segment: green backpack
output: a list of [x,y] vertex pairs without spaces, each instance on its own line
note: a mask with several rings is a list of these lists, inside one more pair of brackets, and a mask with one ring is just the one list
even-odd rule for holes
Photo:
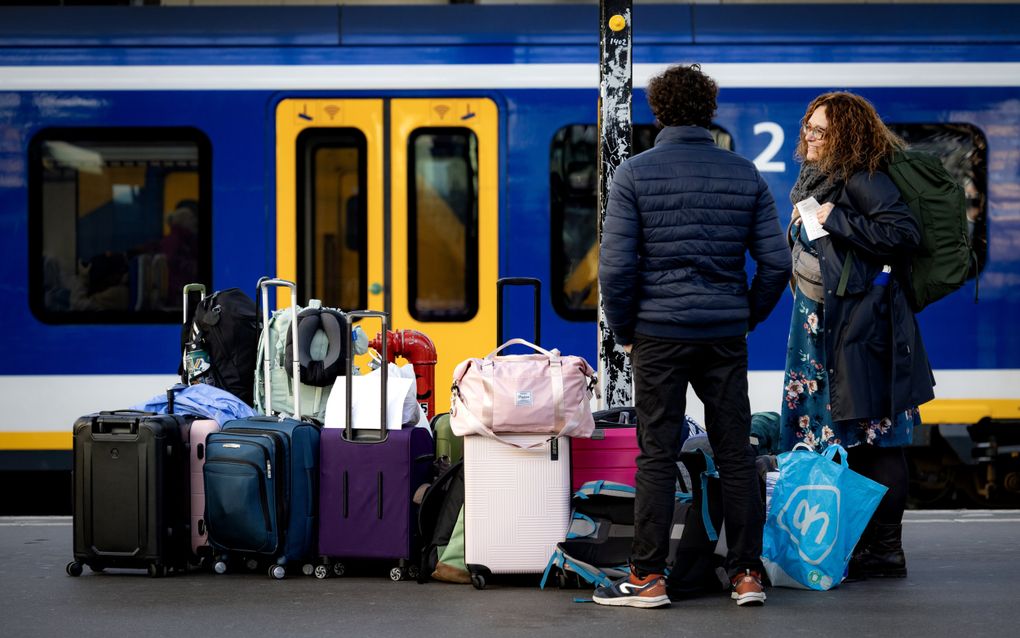
[[908,276],[904,280],[907,297],[913,310],[917,312],[961,287],[972,273],[976,273],[976,255],[971,245],[968,229],[964,191],[935,156],[917,151],[901,150],[893,153],[886,170],[920,226],[922,236],[920,247],[910,260]]

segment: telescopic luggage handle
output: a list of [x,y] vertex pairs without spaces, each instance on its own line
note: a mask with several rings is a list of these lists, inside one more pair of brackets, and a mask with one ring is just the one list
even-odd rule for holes
[[[285,287],[290,289],[292,318],[290,327],[293,343],[298,344],[297,294],[296,284],[287,280],[264,277],[258,281],[258,287],[261,295],[263,330],[268,330],[270,318],[269,305],[269,287]],[[267,416],[272,414],[271,373],[271,340],[267,334],[264,341],[265,345],[263,356],[265,407]],[[294,412],[293,419],[301,420],[300,391],[300,371],[299,348],[293,348],[293,362]]]
[[[189,324],[189,321],[194,317],[189,317],[189,298],[191,293],[196,292],[200,293],[200,304],[206,297],[206,286],[201,283],[189,283],[183,286],[182,321],[182,333]],[[186,383],[190,381],[188,356],[188,347],[183,344],[181,355],[181,380]],[[187,334],[184,340],[191,340],[195,338],[195,325],[187,329]]]
[[538,278],[524,277],[505,277],[497,280],[497,318],[496,347],[502,345],[504,338],[504,323],[503,319],[504,289],[508,286],[531,286],[534,290],[533,306],[534,312],[534,338],[532,342],[536,345],[540,345],[540,319],[541,297],[541,282]]
[[183,314],[182,323],[186,325],[189,320],[188,312],[189,308],[189,295],[193,292],[200,292],[200,301],[205,299],[206,295],[206,286],[201,283],[188,283],[183,288],[183,302],[182,306]]
[[380,402],[381,408],[380,435],[378,440],[362,442],[378,443],[387,440],[387,417],[388,361],[387,351],[388,317],[388,313],[377,311],[362,310],[345,313],[345,343],[347,356],[346,363],[346,395],[345,400],[346,422],[343,436],[350,442],[356,442],[354,437],[352,421],[353,411],[353,365],[354,353],[352,332],[354,318],[379,318],[381,322],[381,364],[381,389]]

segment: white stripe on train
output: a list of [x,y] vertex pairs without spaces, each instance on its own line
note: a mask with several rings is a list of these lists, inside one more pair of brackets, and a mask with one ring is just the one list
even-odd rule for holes
[[[500,88],[545,89],[597,88],[599,80],[597,63],[585,64],[502,64],[338,65],[208,65],[0,66],[0,86],[6,91],[77,90],[317,90],[494,89]],[[800,88],[865,87],[1020,87],[1020,62],[934,62],[804,63],[705,63],[703,67],[724,89],[794,87]],[[666,68],[667,64],[634,64],[633,86],[646,87],[649,78]]]
[[[155,396],[177,381],[176,375],[13,375],[0,377],[0,403],[6,407],[0,414],[0,432],[68,432],[77,417],[87,413],[128,407]],[[1020,369],[984,369],[980,370],[936,370],[936,396],[942,399],[1017,399],[1020,383]],[[752,411],[780,410],[782,397],[783,371],[752,371],[749,376],[749,392]],[[704,408],[690,389],[688,395],[688,413],[700,423],[704,423]],[[45,401],[29,401],[25,397],[47,397]]]

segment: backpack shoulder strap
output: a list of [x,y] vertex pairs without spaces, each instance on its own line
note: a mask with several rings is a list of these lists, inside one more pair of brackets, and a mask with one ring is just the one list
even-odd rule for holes
[[845,295],[846,289],[850,274],[850,270],[853,258],[853,250],[848,250],[842,266],[841,274],[836,293],[837,296],[841,297]]

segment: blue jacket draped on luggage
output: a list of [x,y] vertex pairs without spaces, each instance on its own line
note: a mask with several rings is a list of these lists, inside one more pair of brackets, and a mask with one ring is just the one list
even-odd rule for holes
[[[654,147],[625,161],[616,171],[610,193],[599,258],[599,275],[607,321],[621,346],[631,343],[635,332],[649,336],[682,340],[710,340],[741,336],[767,317],[784,291],[791,274],[791,257],[779,223],[773,197],[753,163],[734,153],[717,147],[709,131],[698,126],[666,127],[657,136]],[[744,263],[748,250],[757,266],[749,288]]]
[[[174,389],[174,414],[191,415],[214,420],[221,426],[232,420],[255,416],[255,412],[240,399],[227,391],[204,383],[191,385],[175,384]],[[155,396],[144,403],[131,407],[134,409],[162,414],[168,413],[167,395],[163,393]]]

